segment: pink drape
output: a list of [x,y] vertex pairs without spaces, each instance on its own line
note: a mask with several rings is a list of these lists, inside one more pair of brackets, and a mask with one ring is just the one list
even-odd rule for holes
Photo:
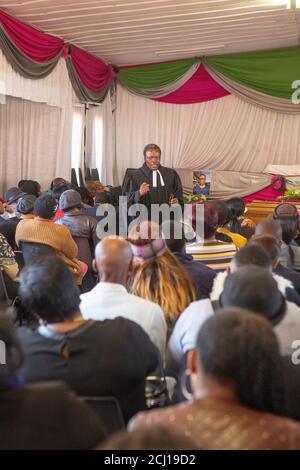
[[248,195],[248,196],[242,198],[246,205],[254,200],[263,201],[278,201],[278,205],[281,202],[277,200],[277,196],[281,196],[283,195],[285,191],[275,191],[272,186],[272,184],[257,192]]
[[73,46],[72,45],[71,52],[71,57],[73,65],[83,85],[91,90],[98,91],[102,90],[107,86],[112,74],[112,68],[99,59],[84,51]]
[[186,104],[197,103],[217,99],[231,94],[223,88],[208,74],[203,65],[201,65],[195,73],[182,87],[166,96],[154,100],[157,101],[178,104]]
[[62,53],[64,45],[64,41],[60,39],[42,32],[35,28],[28,25],[9,15],[2,11],[0,11],[0,21],[4,30],[14,44],[22,53],[33,61],[42,63],[50,61]]

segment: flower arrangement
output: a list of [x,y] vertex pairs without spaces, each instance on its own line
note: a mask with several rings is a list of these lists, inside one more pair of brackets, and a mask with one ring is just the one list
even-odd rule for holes
[[198,203],[203,202],[203,203],[207,200],[206,196],[199,194],[188,194],[190,195],[185,195],[185,201],[188,203]]
[[300,189],[295,188],[291,188],[287,190],[286,190],[283,196],[280,196],[276,199],[281,200],[300,200]]

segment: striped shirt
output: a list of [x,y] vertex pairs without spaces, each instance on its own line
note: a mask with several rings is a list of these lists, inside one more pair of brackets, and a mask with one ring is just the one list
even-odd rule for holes
[[200,262],[211,268],[217,272],[223,271],[227,269],[230,265],[231,260],[236,255],[237,249],[234,243],[226,243],[219,240],[208,240],[210,241],[205,241],[193,243],[186,246],[186,253],[192,255],[195,260]]

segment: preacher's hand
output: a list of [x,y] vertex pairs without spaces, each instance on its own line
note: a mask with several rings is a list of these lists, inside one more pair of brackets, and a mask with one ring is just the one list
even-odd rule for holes
[[176,198],[172,198],[170,201],[170,205],[178,205],[179,204],[179,200]]
[[150,188],[150,185],[148,183],[144,182],[140,187],[139,192],[140,197],[144,196],[145,194],[149,192]]

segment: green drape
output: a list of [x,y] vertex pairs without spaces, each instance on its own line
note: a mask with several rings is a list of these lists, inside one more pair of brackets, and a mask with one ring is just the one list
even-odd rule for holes
[[177,80],[181,77],[195,64],[199,62],[199,59],[193,58],[192,59],[182,60],[165,63],[154,64],[141,66],[121,68],[118,74],[118,78],[122,84],[129,88],[137,88],[141,89],[156,88],[162,87]]
[[259,51],[218,56],[207,57],[206,61],[212,69],[217,71],[234,81],[246,87],[271,96],[282,98],[291,101],[293,92],[292,83],[296,80],[300,80],[300,47],[294,47],[288,48],[265,51]]

